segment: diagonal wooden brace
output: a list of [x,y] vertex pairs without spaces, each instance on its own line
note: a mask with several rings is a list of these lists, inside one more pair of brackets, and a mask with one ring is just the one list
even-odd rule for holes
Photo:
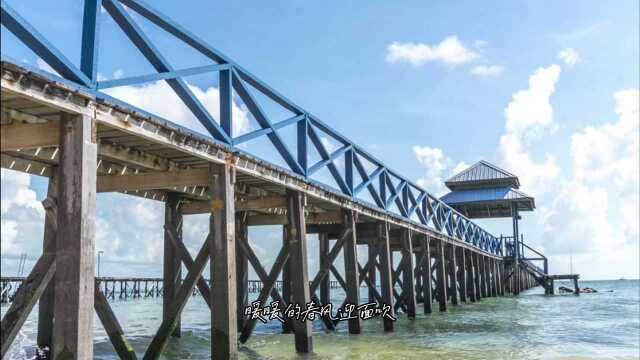
[[135,360],[137,357],[134,350],[126,338],[123,331],[104,294],[100,290],[97,280],[95,283],[94,300],[94,308],[107,333],[111,342],[120,358],[126,360]]
[[[269,294],[275,295],[282,304],[285,304],[284,299],[282,299],[277,291],[273,294],[272,292],[276,281],[289,257],[289,248],[283,246],[279,253],[269,274],[265,277],[260,279],[263,281],[263,286],[257,299],[261,304],[265,301],[269,295]],[[258,268],[262,269],[261,275],[266,275],[266,273],[253,253],[248,244],[240,241],[241,247],[249,259],[258,274]],[[240,337],[240,342],[245,343],[250,337],[256,324],[257,319],[248,319],[244,324]]]
[[17,334],[22,327],[28,316],[54,275],[56,266],[55,255],[42,255],[37,262],[29,275],[19,288],[13,301],[10,307],[5,314],[1,322],[1,353],[3,359]]
[[[175,229],[169,226],[165,226],[165,230],[167,233],[168,237],[176,250],[181,260],[189,272],[194,265],[194,262],[191,256],[185,246],[183,242],[178,241],[178,236]],[[202,276],[201,274],[198,278],[196,285],[201,294],[206,302],[209,308],[211,309],[210,297],[211,291],[209,286]]]
[[209,249],[209,244],[212,235],[208,235],[205,241],[195,260],[194,264],[188,272],[187,276],[181,286],[175,299],[170,308],[169,317],[163,321],[144,355],[144,359],[157,359],[162,351],[169,337],[176,325],[179,317],[187,301],[191,295],[197,281],[200,277],[203,270],[210,256]]

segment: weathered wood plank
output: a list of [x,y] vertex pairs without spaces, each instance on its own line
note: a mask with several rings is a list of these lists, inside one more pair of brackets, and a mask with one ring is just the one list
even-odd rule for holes
[[48,254],[44,254],[39,259],[29,275],[18,290],[12,303],[2,319],[0,336],[1,340],[1,356],[4,358],[15,338],[38,300],[51,280],[56,270],[55,256]]
[[[345,279],[347,284],[346,295],[346,302],[357,306],[359,303],[360,295],[359,291],[360,285],[357,252],[356,233],[355,222],[356,224],[355,213],[351,211],[344,211],[344,221],[345,227],[351,228],[351,232],[349,236],[347,236],[344,246]],[[361,334],[361,320],[358,313],[356,317],[348,320],[348,328],[350,334]]]
[[236,270],[235,205],[235,195],[234,191],[235,177],[235,169],[229,163],[222,165],[210,164],[209,184],[211,212],[210,221],[210,229],[213,239],[210,245],[211,264],[210,269],[210,278],[213,283],[211,298],[212,309],[211,316],[212,331],[211,338],[211,353],[213,358],[236,358],[238,353],[237,303]]
[[[309,287],[307,249],[306,228],[304,208],[306,200],[302,193],[294,191],[287,191],[287,214],[290,226],[288,228],[289,232],[288,237],[291,250],[291,257],[289,258],[292,284],[292,303],[297,304],[304,308],[311,300]],[[302,353],[308,353],[313,351],[312,330],[312,323],[308,321],[293,320],[295,339],[295,343],[296,351]]]
[[95,236],[97,150],[94,121],[91,117],[62,114],[60,124],[59,198],[58,205],[55,290],[53,348],[54,358],[93,359],[94,277]]

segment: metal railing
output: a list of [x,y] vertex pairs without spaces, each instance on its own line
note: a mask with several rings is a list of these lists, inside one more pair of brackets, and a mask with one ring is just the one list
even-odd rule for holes
[[[211,135],[212,140],[238,151],[251,153],[237,147],[255,138],[266,137],[292,172],[308,181],[332,187],[339,194],[357,201],[365,202],[378,209],[401,217],[494,254],[502,254],[502,241],[411,181],[396,172],[309,112],[291,101],[227,57],[181,26],[140,0],[85,0],[82,30],[81,56],[79,68],[10,6],[2,0],[1,24],[57,72],[61,77],[33,70],[96,97],[97,101],[106,101],[133,109],[145,115],[159,117],[109,96],[102,90],[123,86],[128,86],[164,80]],[[102,9],[116,22],[131,42],[153,66],[157,73],[103,81],[97,79],[99,24]],[[206,57],[212,62],[208,65],[175,70],[132,17],[132,12],[148,20]],[[220,119],[216,120],[191,91],[184,76],[219,73]],[[232,130],[235,119],[232,115],[234,90],[261,128],[236,137]],[[273,123],[255,96],[256,92],[272,100],[277,105],[293,114],[289,119]],[[278,132],[282,127],[297,126],[296,140],[297,149],[295,155]],[[328,170],[336,185],[326,184],[313,178],[320,170]],[[310,164],[309,149],[313,146],[321,158],[317,163]],[[330,151],[323,142],[323,136],[337,143],[339,148]],[[344,161],[344,169],[337,167]]]

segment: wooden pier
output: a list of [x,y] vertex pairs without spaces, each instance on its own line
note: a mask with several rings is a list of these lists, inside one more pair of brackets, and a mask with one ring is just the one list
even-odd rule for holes
[[[363,283],[374,301],[389,304],[412,319],[421,303],[423,312],[446,311],[451,306],[520,291],[536,285],[529,272],[511,267],[502,257],[465,242],[355,201],[249,156],[231,150],[168,124],[92,97],[5,61],[2,65],[2,167],[51,178],[48,196],[43,203],[46,213],[43,254],[23,284],[2,321],[2,351],[4,355],[24,321],[39,299],[39,334],[39,347],[53,347],[56,356],[63,350],[79,358],[92,358],[92,312],[95,308],[121,358],[131,358],[122,329],[105,299],[115,297],[113,283],[103,279],[104,292],[79,283],[93,282],[95,193],[114,191],[166,202],[164,279],[177,279],[177,260],[183,263],[189,272],[171,287],[163,285],[165,303],[164,320],[144,358],[157,358],[170,335],[179,335],[179,314],[195,288],[204,295],[212,310],[212,353],[221,358],[236,356],[238,339],[248,341],[256,322],[243,320],[240,311],[246,304],[250,284],[246,279],[247,263],[254,268],[262,284],[258,298],[279,300],[282,304],[315,302],[326,303],[330,295],[329,273],[347,293],[347,301],[357,302]],[[283,245],[272,268],[265,269],[247,240],[248,226],[283,224]],[[205,212],[211,213],[210,232],[194,260],[181,242],[182,217]],[[306,234],[320,234],[322,263],[319,273],[309,277],[306,262]],[[311,325],[295,322],[296,350],[306,352],[313,350]],[[210,256],[213,262],[212,271],[213,287],[200,274]],[[356,244],[367,246],[371,255],[366,264],[359,263]],[[334,260],[343,250],[346,269],[343,276]],[[349,322],[349,333],[357,334],[362,330],[358,319]],[[288,275],[280,289],[275,285],[285,267]],[[383,331],[393,331],[393,322],[385,321]],[[52,318],[70,319],[52,327]],[[393,253],[401,253],[401,262],[393,264]],[[68,236],[59,236],[64,228]]]
[[[109,300],[121,300],[162,297],[164,293],[163,282],[163,278],[133,278],[95,277],[96,285],[101,293]],[[11,303],[15,297],[20,287],[26,279],[25,277],[0,277],[0,303],[4,304]],[[259,293],[263,287],[263,283],[258,280],[246,280],[247,293]],[[337,289],[341,285],[336,281],[331,280],[329,284],[330,289]],[[282,291],[283,282],[279,280],[273,285],[278,291]],[[196,296],[201,293],[194,288],[192,295]],[[205,280],[209,285],[211,288],[211,281]]]
[[[38,308],[38,347],[49,348],[54,359],[93,359],[93,311],[97,313],[118,355],[124,359],[137,359],[108,300],[134,287],[136,296],[158,292],[158,283],[123,282],[97,281],[94,276],[96,193],[116,192],[165,203],[163,250],[162,321],[143,358],[157,360],[171,336],[180,337],[182,309],[195,291],[201,293],[211,312],[211,357],[218,359],[237,358],[239,342],[244,344],[251,336],[257,320],[243,317],[251,285],[247,274],[251,265],[260,281],[258,300],[277,300],[284,308],[289,304],[327,304],[331,300],[332,278],[346,293],[345,303],[358,303],[363,290],[375,303],[390,305],[392,315],[402,313],[412,320],[418,312],[446,311],[452,306],[476,302],[485,298],[519,293],[537,284],[531,272],[513,256],[505,256],[503,240],[487,232],[461,213],[405,178],[305,110],[285,98],[237,64],[155,10],[137,0],[85,1],[81,68],[77,68],[8,5],[2,2],[2,24],[61,75],[57,77],[4,58],[1,64],[1,167],[48,178],[42,254],[14,297],[2,321],[1,345],[3,358],[34,306]],[[158,73],[111,81],[97,80],[97,26],[101,5]],[[165,80],[212,136],[203,136],[108,96],[101,89],[158,80]],[[213,64],[197,68],[174,70],[125,9],[123,4],[207,57]],[[271,268],[265,268],[248,240],[249,226],[282,225],[282,245]],[[182,76],[217,72],[220,92],[219,122],[214,119],[190,91]],[[193,258],[183,243],[184,216],[210,214],[209,233],[202,236],[200,251]],[[290,169],[267,163],[236,146],[261,136],[267,138]],[[262,128],[236,137],[232,134],[234,90]],[[313,352],[313,330],[310,322],[294,321],[284,323],[283,332],[294,334],[296,352]],[[258,91],[294,115],[289,119],[273,124],[252,93]],[[297,127],[297,151],[293,155],[276,130],[286,126]],[[311,255],[321,265],[317,274],[309,274],[308,241],[320,241],[320,253]],[[329,186],[311,178],[318,169],[327,169],[337,184]],[[348,333],[356,335],[363,331],[360,317],[348,320]],[[329,137],[344,145],[331,153],[322,143],[320,135]],[[499,211],[514,213],[514,237],[517,233],[518,203]],[[322,322],[327,331],[334,331],[337,323],[323,316]],[[322,159],[312,165],[308,151],[314,147]],[[385,317],[381,331],[394,331],[394,322]],[[363,265],[359,249],[366,247],[367,261]],[[344,169],[338,169],[334,161],[344,158]],[[202,273],[207,263],[211,268],[207,277]],[[344,264],[335,261],[342,252]]]

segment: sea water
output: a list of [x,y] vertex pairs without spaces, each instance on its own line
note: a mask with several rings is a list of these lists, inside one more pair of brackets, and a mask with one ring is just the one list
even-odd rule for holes
[[[363,334],[349,336],[345,323],[341,323],[336,332],[324,333],[321,322],[314,323],[313,354],[301,357],[295,353],[293,335],[280,334],[280,322],[259,323],[249,341],[240,346],[240,359],[519,359],[640,359],[640,280],[622,280],[617,281],[585,281],[580,283],[581,287],[591,287],[600,291],[593,294],[545,296],[541,287],[522,292],[518,297],[487,298],[472,304],[450,305],[448,313],[439,313],[434,302],[434,314],[424,315],[420,304],[415,320],[408,320],[404,314],[399,314],[393,333],[383,333],[381,319],[363,320]],[[210,355],[210,315],[206,304],[200,296],[191,297],[182,315],[182,338],[171,338],[162,356],[163,359],[208,359]],[[160,324],[162,311],[162,299],[112,300],[111,305],[127,336],[140,358]],[[10,351],[9,359],[32,358],[36,337],[37,311],[32,312]],[[95,358],[100,359],[118,359],[96,316],[95,343]],[[333,289],[331,301],[340,305],[345,294]],[[360,292],[363,296],[368,292],[363,287]],[[2,314],[8,309],[3,305]]]

